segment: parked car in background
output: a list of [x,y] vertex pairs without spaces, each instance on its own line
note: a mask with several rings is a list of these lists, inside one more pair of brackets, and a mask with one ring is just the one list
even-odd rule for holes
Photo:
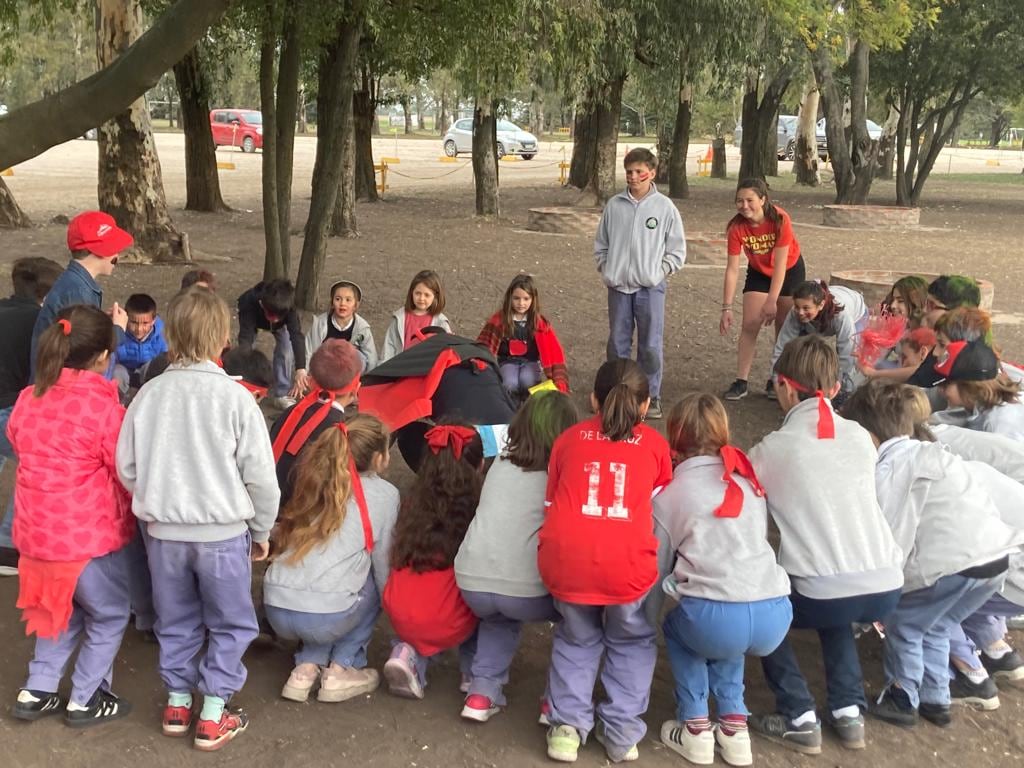
[[[821,118],[816,125],[816,140],[819,158],[823,160],[827,158],[828,153],[826,131],[826,118]],[[867,130],[870,138],[876,141],[880,139],[882,134],[882,130],[881,126],[870,120],[866,120]]]
[[[781,160],[792,160],[795,153],[795,143],[798,117],[790,115],[780,115],[778,119],[777,134],[777,157]],[[734,133],[734,144],[739,148],[742,140],[742,125],[738,123]]]
[[[519,155],[525,160],[531,160],[536,155],[538,142],[533,134],[523,130],[510,121],[501,119],[497,121],[497,156],[500,158],[506,155]],[[471,118],[464,118],[454,122],[443,138],[444,153],[449,157],[455,157],[461,153],[472,153],[473,122]]]
[[215,146],[234,146],[241,147],[244,153],[252,153],[261,148],[263,143],[263,128],[261,112],[254,110],[232,109],[215,109],[210,112],[210,122],[213,139]]

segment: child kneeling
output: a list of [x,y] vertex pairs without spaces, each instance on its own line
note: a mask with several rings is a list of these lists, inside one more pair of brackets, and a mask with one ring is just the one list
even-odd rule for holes
[[398,489],[377,475],[388,463],[388,431],[377,418],[367,415],[357,415],[320,435],[300,456],[296,469],[294,493],[282,512],[274,542],[277,553],[264,578],[264,599],[268,620],[279,637],[303,642],[295,657],[296,665],[282,691],[282,698],[305,702],[319,677],[318,701],[339,702],[376,689],[379,681],[377,671],[367,667],[366,651],[380,610],[380,597],[389,576],[388,551],[399,504]]
[[[729,444],[729,420],[721,402],[711,394],[690,394],[669,413],[668,434],[671,447],[679,463],[672,481],[654,501],[655,530],[660,542],[659,556],[664,592],[680,602],[665,618],[663,626],[668,654],[676,684],[677,718],[662,725],[661,738],[665,745],[699,766],[713,763],[716,742],[726,763],[749,766],[752,759],[744,695],[744,654],[764,656],[774,651],[786,636],[792,617],[789,580],[767,540],[767,508],[763,491],[745,454]],[[714,729],[709,719],[708,692],[715,696],[718,724]]]

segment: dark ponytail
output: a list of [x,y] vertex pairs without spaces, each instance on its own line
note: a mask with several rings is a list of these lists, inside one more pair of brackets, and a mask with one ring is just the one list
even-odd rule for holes
[[41,397],[56,383],[63,368],[83,370],[90,368],[105,351],[113,355],[117,345],[117,338],[111,318],[99,308],[87,305],[74,305],[60,310],[54,323],[40,335],[37,349],[33,396]]
[[595,379],[594,394],[598,402],[602,423],[602,433],[612,441],[626,440],[632,437],[636,426],[642,420],[641,407],[649,397],[649,383],[646,375],[635,361],[627,359],[619,359],[605,362],[598,371]]
[[822,333],[829,328],[833,320],[844,308],[843,304],[837,303],[827,284],[824,280],[810,280],[799,284],[793,291],[792,299],[810,299],[816,304],[821,306],[819,313],[810,323],[818,333]]

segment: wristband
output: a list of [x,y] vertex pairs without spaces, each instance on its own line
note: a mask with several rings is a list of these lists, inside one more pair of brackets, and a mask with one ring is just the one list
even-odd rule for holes
[[722,312],[730,312],[732,311],[732,307],[723,307],[722,310]]

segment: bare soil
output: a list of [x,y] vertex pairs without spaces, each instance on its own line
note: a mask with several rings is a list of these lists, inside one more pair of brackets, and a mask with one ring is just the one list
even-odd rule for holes
[[[522,269],[538,276],[543,307],[567,348],[570,377],[581,406],[605,350],[606,294],[593,267],[590,238],[525,232],[529,207],[572,204],[575,194],[557,186],[557,167],[539,165],[555,159],[542,153],[530,168],[502,169],[502,219],[474,219],[472,180],[465,169],[437,179],[395,179],[383,203],[358,206],[360,238],[331,241],[323,284],[344,276],[361,284],[365,298],[361,310],[382,340],[388,316],[403,300],[410,277],[421,268],[434,268],[442,275],[455,331],[473,337],[499,302],[509,278]],[[215,759],[222,765],[276,766],[361,764],[388,767],[549,765],[536,715],[549,655],[549,627],[528,627],[510,677],[508,710],[482,727],[459,719],[458,667],[453,657],[432,668],[426,701],[408,702],[381,692],[339,705],[290,703],[277,696],[292,664],[288,650],[271,642],[257,642],[248,653],[249,682],[235,700],[252,715],[251,729]],[[1024,186],[935,179],[926,192],[920,231],[903,233],[836,230],[820,227],[820,205],[832,201],[829,189],[797,189],[788,176],[773,181],[776,199],[793,216],[811,276],[825,277],[840,268],[969,273],[995,283],[996,339],[1009,360],[1023,357],[1024,269],[1015,245],[1024,203]],[[0,740],[11,766],[176,765],[193,754],[187,742],[163,738],[158,731],[163,693],[156,670],[156,648],[130,629],[115,668],[115,689],[136,706],[129,718],[94,730],[73,733],[56,719],[29,725],[11,719],[8,706],[0,706]],[[1024,764],[1024,690],[1003,689],[1001,710],[988,714],[958,709],[954,726],[940,731],[926,723],[908,732],[869,720],[867,749],[861,754],[844,752],[827,734],[822,756],[809,759],[757,739],[753,745],[759,765],[865,765],[928,768],[934,765],[1008,766]],[[189,234],[200,265],[216,272],[220,291],[230,301],[260,278],[263,250],[259,193],[259,157],[221,151],[222,159],[236,161],[236,170],[222,172],[231,213],[212,215],[185,213],[179,142],[160,136],[166,183],[175,221]],[[686,266],[669,286],[663,397],[668,405],[691,389],[724,390],[735,376],[735,337],[721,339],[717,329],[725,254]],[[95,205],[95,147],[74,141],[17,168],[8,184],[36,223]],[[14,611],[17,579],[1,579],[0,588],[0,701],[13,703],[33,650]],[[678,203],[688,230],[719,234],[732,213],[733,181],[694,180],[691,199]],[[121,266],[104,285],[106,303],[140,290],[153,294],[161,305],[173,295],[187,266]],[[640,760],[651,766],[684,764],[657,741],[660,723],[674,714],[672,675],[663,656],[656,673]],[[29,230],[0,233],[0,264],[28,255],[66,259],[63,224],[43,223]],[[759,393],[729,407],[735,442],[746,448],[780,422],[778,407]],[[293,253],[298,254],[308,201],[309,151],[297,150]],[[824,701],[820,656],[814,636],[798,632],[797,648],[816,695]],[[860,641],[869,695],[877,693],[882,679],[879,642],[873,637]],[[764,712],[772,703],[756,660],[748,666],[748,706]],[[418,176],[447,172],[429,147],[394,168]],[[380,669],[387,654],[388,634],[383,624],[371,646],[370,662]],[[768,334],[760,341],[752,382],[767,379]],[[580,765],[605,765],[604,750],[594,743],[581,750]],[[390,474],[404,487],[410,475],[396,454]],[[890,204],[894,188],[878,183],[872,202]],[[0,483],[0,498],[6,498],[13,472],[7,468]]]

